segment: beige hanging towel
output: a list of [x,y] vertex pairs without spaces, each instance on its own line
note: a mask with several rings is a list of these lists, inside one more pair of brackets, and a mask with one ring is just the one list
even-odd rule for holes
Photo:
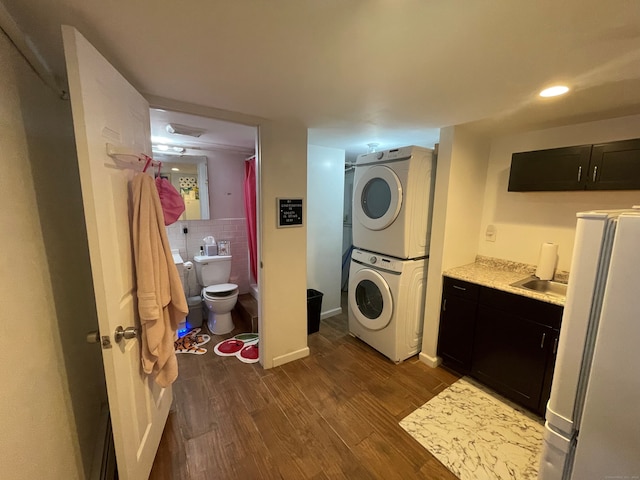
[[174,341],[179,322],[184,318],[188,311],[188,307],[178,272],[174,263],[165,229],[163,212],[153,177],[141,172],[133,178],[133,218],[132,222],[133,244],[137,284],[138,309],[141,325],[141,359],[144,372],[155,375],[155,382],[162,387],[168,387],[177,378],[178,370],[174,347]]

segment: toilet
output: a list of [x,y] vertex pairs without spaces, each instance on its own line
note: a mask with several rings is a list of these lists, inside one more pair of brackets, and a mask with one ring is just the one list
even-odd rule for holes
[[238,285],[229,283],[232,255],[206,256],[193,256],[196,268],[196,275],[198,282],[202,287],[202,297],[208,310],[208,318],[207,325],[211,333],[218,335],[230,333],[234,328],[231,312],[236,303],[238,295]]

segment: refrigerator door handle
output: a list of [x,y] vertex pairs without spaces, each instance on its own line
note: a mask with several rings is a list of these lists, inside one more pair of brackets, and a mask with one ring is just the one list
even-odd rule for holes
[[544,347],[545,340],[546,336],[546,333],[543,333],[542,336],[540,346],[541,349],[545,348]]
[[558,342],[559,340],[557,335],[555,338],[553,350],[553,351],[554,356],[557,352]]

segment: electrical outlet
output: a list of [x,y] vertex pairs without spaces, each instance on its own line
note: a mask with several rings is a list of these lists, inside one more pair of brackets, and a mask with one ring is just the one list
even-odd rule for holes
[[485,237],[486,241],[490,242],[494,242],[496,241],[497,231],[496,227],[493,225],[488,225],[485,233]]

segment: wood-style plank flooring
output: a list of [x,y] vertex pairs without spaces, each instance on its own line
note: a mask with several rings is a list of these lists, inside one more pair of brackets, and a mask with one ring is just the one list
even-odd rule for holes
[[[343,314],[322,321],[319,332],[309,336],[310,357],[264,371],[259,364],[245,364],[233,357],[218,357],[212,347],[223,338],[213,336],[205,355],[179,355],[180,376],[174,385],[174,401],[150,478],[155,480],[256,479],[457,479],[446,468],[398,425],[399,421],[459,378],[444,369],[431,369],[413,357],[397,366],[366,344],[348,335],[346,308],[343,300]],[[238,331],[249,329],[240,324]]]

